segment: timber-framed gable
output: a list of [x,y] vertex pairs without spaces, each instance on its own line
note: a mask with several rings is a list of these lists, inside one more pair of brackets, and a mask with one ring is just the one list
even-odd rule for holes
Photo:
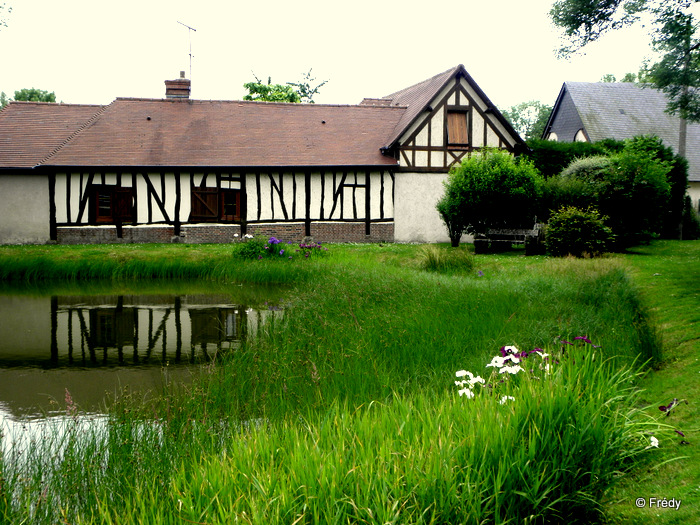
[[487,100],[483,100],[470,84],[468,78],[458,72],[426,107],[410,128],[398,139],[396,147],[402,171],[423,172],[445,172],[472,152],[481,150],[486,147],[513,149],[517,142],[513,137],[513,132],[498,119],[499,114]]

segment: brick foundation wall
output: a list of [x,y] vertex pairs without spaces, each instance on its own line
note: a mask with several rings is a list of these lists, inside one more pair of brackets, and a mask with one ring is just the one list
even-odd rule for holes
[[370,235],[365,235],[365,223],[357,223],[324,222],[322,223],[311,223],[311,235],[315,241],[326,242],[393,242],[394,238],[394,223],[372,223],[370,229]]
[[174,228],[169,225],[158,226],[140,227],[124,226],[122,230],[122,237],[118,239],[116,227],[112,226],[92,226],[70,227],[57,227],[57,244],[99,244],[122,243],[170,243],[174,235]]
[[[181,237],[174,237],[174,227],[168,225],[146,226],[123,226],[122,237],[118,238],[115,226],[103,226],[57,227],[57,244],[153,243],[161,243],[180,242],[196,244],[205,243],[230,243],[241,236],[241,224],[192,224],[181,226]],[[394,223],[372,223],[370,235],[365,235],[365,224],[358,222],[312,222],[311,227],[311,236],[315,241],[324,242],[394,242]],[[257,236],[268,237],[274,236],[284,241],[299,242],[305,237],[305,223],[268,223],[266,224],[249,224],[246,232]]]
[[241,226],[238,224],[197,224],[195,225],[183,225],[181,228],[182,241],[186,243],[198,244],[203,243],[228,243],[233,242],[236,238],[236,234],[240,239],[241,231]]

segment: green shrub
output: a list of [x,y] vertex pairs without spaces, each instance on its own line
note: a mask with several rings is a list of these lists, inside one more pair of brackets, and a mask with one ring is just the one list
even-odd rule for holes
[[260,237],[256,238],[252,236],[248,236],[234,245],[233,253],[234,257],[238,257],[251,260],[263,258],[269,254],[269,250],[266,250],[267,241]]
[[572,206],[567,206],[552,215],[546,229],[546,243],[548,253],[555,256],[561,256],[572,255],[577,257],[592,256],[597,256],[607,251],[610,244],[613,240],[612,230],[605,225],[599,213],[594,209],[583,210]]
[[605,178],[605,174],[610,165],[610,157],[605,155],[594,155],[594,156],[579,158],[574,160],[561,172],[561,176],[565,178],[576,178],[588,181],[598,181]]
[[436,207],[447,227],[454,246],[456,246],[462,233],[484,233],[489,228],[507,227],[512,228],[533,227],[542,191],[543,180],[532,163],[523,157],[516,159],[509,153],[501,150],[486,150],[473,155],[451,170],[445,185],[445,193],[438,203]]
[[576,142],[567,143],[538,139],[529,139],[527,143],[529,150],[526,155],[534,164],[543,177],[547,178],[560,174],[573,160],[591,156],[609,155],[622,149],[622,142],[608,139],[596,143]]

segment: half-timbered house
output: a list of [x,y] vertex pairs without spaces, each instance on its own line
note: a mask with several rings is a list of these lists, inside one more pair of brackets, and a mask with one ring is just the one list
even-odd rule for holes
[[166,81],[166,99],[118,99],[105,107],[33,103],[10,103],[0,114],[0,243],[40,242],[79,243],[100,242],[230,242],[236,234],[257,233],[296,241],[307,235],[323,241],[365,241],[432,242],[448,240],[446,230],[434,208],[449,169],[472,151],[491,146],[515,151],[523,145],[521,139],[461,65],[384,98],[366,99],[356,106],[190,100],[188,79]]

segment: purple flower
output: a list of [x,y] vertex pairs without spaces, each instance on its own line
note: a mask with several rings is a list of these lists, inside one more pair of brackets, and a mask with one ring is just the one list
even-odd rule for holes
[[284,249],[280,250],[279,254],[280,256],[284,254]]
[[481,270],[479,270],[477,274],[480,277],[484,275],[484,272]]
[[574,344],[570,342],[565,340],[564,340],[559,341],[563,344],[565,344],[573,346]]
[[674,398],[668,405],[664,406],[659,406],[659,410],[666,413],[667,417],[673,409],[677,406],[679,402],[677,398]]
[[269,244],[279,244],[281,241],[278,239],[274,237],[270,237],[268,241]]
[[258,257],[259,260],[263,258],[262,254],[261,256],[260,254]]
[[676,430],[674,431],[682,437],[686,437],[685,436],[683,432],[679,430]]

